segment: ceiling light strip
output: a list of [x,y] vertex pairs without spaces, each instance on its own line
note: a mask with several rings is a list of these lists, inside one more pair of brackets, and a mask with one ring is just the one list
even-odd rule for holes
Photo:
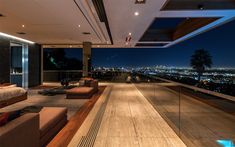
[[111,30],[109,24],[109,23],[105,9],[104,3],[103,0],[92,0],[93,4],[95,8],[99,18],[101,22],[104,22],[107,30],[108,36],[109,34],[109,39],[110,39],[112,46],[113,44],[113,40]]
[[108,40],[106,37],[106,36],[102,28],[101,29],[101,24],[100,23],[96,18],[95,14],[93,12],[93,8],[95,8],[94,3],[90,1],[91,2],[87,1],[86,0],[87,7],[88,5],[89,11],[90,11],[93,18],[95,22],[96,26],[96,28],[97,26],[99,30],[102,35],[102,39],[106,40],[104,41]]
[[0,36],[8,37],[9,38],[17,40],[28,43],[32,44],[36,43],[25,39],[14,36],[4,33],[0,32]]
[[73,0],[75,4],[84,17],[87,21],[89,25],[90,25],[92,29],[100,40],[101,42],[102,40],[100,36],[97,32],[95,28],[93,26],[89,19],[86,15],[82,10],[80,7],[80,6],[77,2],[76,0]]

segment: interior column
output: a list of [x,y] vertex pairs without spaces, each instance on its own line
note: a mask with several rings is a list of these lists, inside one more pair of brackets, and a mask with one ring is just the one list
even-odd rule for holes
[[91,60],[91,51],[92,43],[90,42],[83,42],[83,77],[88,77],[88,75],[90,71],[91,65],[90,66]]

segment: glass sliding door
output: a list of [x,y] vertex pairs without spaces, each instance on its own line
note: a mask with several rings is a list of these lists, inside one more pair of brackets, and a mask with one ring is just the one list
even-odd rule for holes
[[28,88],[28,45],[26,44],[15,42],[11,42],[10,45],[11,58],[10,61],[11,62],[10,67],[10,81],[12,84],[16,84],[17,86],[22,87],[26,89]]

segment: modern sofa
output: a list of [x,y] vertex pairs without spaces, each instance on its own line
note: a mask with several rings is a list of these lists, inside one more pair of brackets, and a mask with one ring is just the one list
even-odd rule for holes
[[66,98],[69,99],[88,99],[92,97],[92,95],[98,91],[98,81],[93,79],[83,78],[85,79],[81,79],[79,83],[79,87],[71,88],[73,89],[66,90]]
[[13,104],[17,102],[22,101],[26,99],[27,99],[27,91],[20,87],[16,87],[16,85],[0,85],[0,108],[2,108],[9,105]]
[[67,108],[53,107],[45,107],[38,113],[28,113],[21,116],[11,121],[5,125],[1,127],[0,128],[0,146],[3,147],[41,147],[46,146],[49,142],[63,127],[67,122]]

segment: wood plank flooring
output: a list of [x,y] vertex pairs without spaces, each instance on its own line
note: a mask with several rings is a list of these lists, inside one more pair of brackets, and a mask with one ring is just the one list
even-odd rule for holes
[[[113,86],[105,112],[103,116],[102,120],[94,145],[96,147],[159,147],[185,147],[185,145],[159,114],[146,99],[137,89],[133,84],[113,84]],[[69,147],[77,146],[76,142],[79,142],[81,135],[82,130],[78,130],[77,135],[75,135],[72,142]]]

